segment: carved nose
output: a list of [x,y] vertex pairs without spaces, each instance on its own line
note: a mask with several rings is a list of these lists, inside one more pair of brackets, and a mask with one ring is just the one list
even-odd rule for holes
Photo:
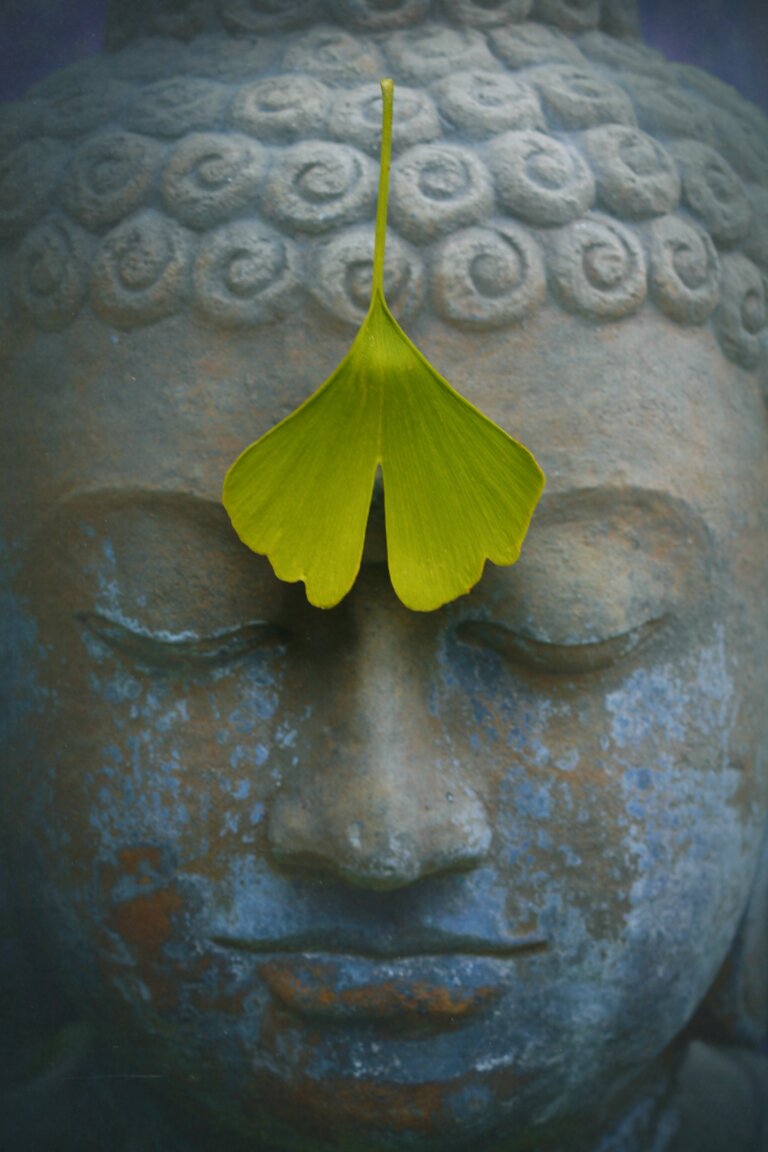
[[279,796],[272,808],[269,827],[272,849],[282,864],[332,875],[350,884],[373,889],[393,889],[414,883],[428,874],[471,868],[483,861],[488,851],[492,835],[482,802],[464,787],[449,785],[434,772],[415,770],[406,772],[394,765],[383,771],[373,765],[327,779],[318,778]]
[[364,563],[352,604],[353,624],[349,645],[341,653],[321,644],[330,655],[323,668],[308,668],[317,707],[312,714],[316,724],[273,802],[268,827],[273,855],[284,865],[326,874],[354,885],[375,889],[396,889],[435,873],[473,868],[488,855],[492,830],[482,801],[458,765],[442,762],[439,722],[429,704],[434,663],[431,623],[404,611],[390,592],[385,570]]

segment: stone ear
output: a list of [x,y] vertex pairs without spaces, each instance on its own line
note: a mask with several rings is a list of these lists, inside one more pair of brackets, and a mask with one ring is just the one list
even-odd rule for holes
[[690,1031],[698,1037],[718,1042],[754,1046],[764,1043],[768,1034],[768,833],[767,829],[748,905],[728,954],[715,981],[693,1020]]

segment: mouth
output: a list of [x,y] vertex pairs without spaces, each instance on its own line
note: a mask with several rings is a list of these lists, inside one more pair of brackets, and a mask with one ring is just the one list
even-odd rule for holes
[[342,928],[308,932],[289,933],[281,936],[244,938],[220,934],[210,937],[213,943],[223,948],[251,954],[316,954],[366,957],[375,960],[406,960],[413,957],[490,957],[504,959],[542,951],[548,947],[546,937],[534,930],[514,936],[482,936],[433,930],[421,931],[416,935],[401,931],[379,934],[351,932]]
[[255,958],[261,976],[275,1002],[299,1016],[338,1022],[380,1021],[397,1028],[414,1024],[443,1028],[460,1023],[497,1002],[505,992],[504,978],[509,962],[546,951],[547,940],[533,933],[514,938],[496,939],[434,935],[412,939],[348,939],[339,935],[325,940],[299,935],[267,940],[214,936],[211,941],[221,948]]

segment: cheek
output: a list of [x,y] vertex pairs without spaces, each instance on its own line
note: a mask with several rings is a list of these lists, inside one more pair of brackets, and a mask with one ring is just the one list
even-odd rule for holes
[[83,682],[60,692],[60,730],[67,734],[55,758],[58,799],[95,852],[105,857],[126,842],[174,840],[181,857],[216,851],[216,843],[235,835],[244,844],[252,843],[264,812],[264,804],[285,766],[287,746],[291,741],[291,720],[280,711],[281,672],[278,660],[263,659],[232,672],[225,670],[191,680],[131,673],[109,657],[91,668]]
[[628,936],[647,947],[682,952],[693,947],[704,980],[713,976],[728,947],[746,903],[765,820],[765,779],[758,762],[757,701],[752,698],[749,682],[739,678],[739,661],[730,658],[723,628],[717,626],[708,641],[675,664],[661,664],[638,669],[605,698],[608,751],[619,774],[617,796],[623,851],[633,864]]
[[145,1036],[162,1051],[171,1030],[176,1037],[168,1057],[175,1065],[186,1060],[196,1075],[208,1064],[207,1046],[226,1049],[233,1021],[247,1011],[260,1020],[265,994],[232,970],[232,963],[210,944],[211,926],[238,894],[234,891],[243,863],[266,854],[266,815],[274,788],[293,758],[300,722],[281,709],[281,668],[279,659],[262,659],[192,681],[154,678],[130,672],[110,655],[68,671],[66,678],[50,661],[43,668],[59,685],[53,707],[42,709],[36,721],[34,745],[28,745],[16,776],[21,850],[35,890],[35,906],[45,906],[45,929],[65,982],[77,1000],[121,1031]]
[[675,662],[649,658],[579,680],[537,679],[483,651],[466,649],[445,660],[435,702],[451,735],[454,751],[494,812],[494,864],[506,897],[507,919],[514,924],[534,922],[555,945],[542,1013],[551,1024],[555,1048],[568,1048],[563,1034],[571,1030],[573,1043],[589,1034],[593,1061],[602,1069],[651,1058],[674,1038],[707,992],[729,948],[747,900],[765,820],[765,782],[758,766],[757,702],[748,683],[736,680],[723,636],[714,630],[708,642],[682,652]]
[[59,685],[34,723],[34,744],[25,748],[17,779],[19,822],[25,852],[35,858],[46,903],[55,906],[62,943],[73,946],[85,936],[100,950],[106,938],[123,941],[128,951],[151,961],[172,937],[188,937],[202,901],[200,882],[182,884],[179,878],[204,876],[211,892],[229,873],[236,859],[265,852],[265,819],[272,791],[294,755],[298,721],[280,708],[282,666],[278,657],[261,659],[192,680],[152,677],[129,671],[110,654],[63,670],[48,660],[42,671]]
[[745,903],[765,814],[764,782],[756,764],[759,735],[754,729],[757,709],[744,700],[749,686],[734,680],[723,634],[714,630],[709,643],[683,653],[677,661],[650,660],[567,681],[560,677],[537,678],[478,648],[446,649],[434,698],[456,754],[494,812],[494,855],[508,888],[507,907],[511,920],[528,920],[536,909],[575,959],[601,940],[631,943],[650,970],[657,962],[653,952],[682,959],[694,940],[707,965],[706,982],[722,959]]

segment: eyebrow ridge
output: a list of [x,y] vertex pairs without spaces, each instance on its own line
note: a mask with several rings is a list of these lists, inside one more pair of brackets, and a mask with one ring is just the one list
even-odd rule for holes
[[226,513],[220,500],[198,493],[173,487],[163,488],[155,486],[99,486],[91,488],[74,488],[62,494],[48,507],[30,535],[33,541],[61,512],[72,510],[76,512],[81,505],[85,508],[103,506],[104,510],[109,508],[118,509],[123,505],[128,509],[147,506],[178,508],[179,512],[203,511],[217,516],[225,523]]
[[668,523],[670,514],[679,522],[702,535],[709,548],[712,538],[710,529],[702,513],[687,500],[660,489],[628,485],[597,485],[582,487],[575,487],[563,492],[554,492],[546,489],[534,516],[534,524],[569,522],[580,514],[614,512],[622,506],[648,512],[662,523]]
[[[614,513],[623,506],[647,512],[658,521],[660,528],[672,518],[698,538],[700,546],[705,553],[713,553],[713,536],[704,516],[687,500],[662,489],[632,485],[599,484],[594,486],[574,487],[558,492],[547,487],[535,512],[531,527],[532,531],[550,524],[569,523],[586,515],[595,517]],[[136,485],[124,487],[98,485],[91,488],[75,488],[59,497],[46,512],[41,521],[31,534],[32,541],[45,530],[47,524],[63,509],[102,504],[116,509],[123,505],[127,508],[145,505],[178,509],[179,513],[202,512],[216,518],[223,524],[227,522],[225,510],[220,499],[181,488]]]

